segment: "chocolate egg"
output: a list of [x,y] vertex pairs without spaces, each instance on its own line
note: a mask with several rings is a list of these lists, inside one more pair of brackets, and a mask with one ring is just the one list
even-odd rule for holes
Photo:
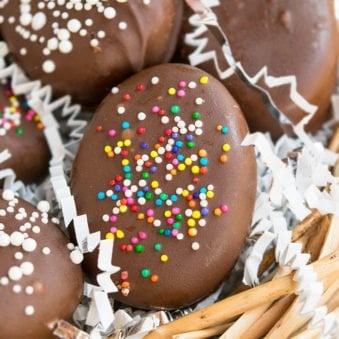
[[[327,118],[331,95],[335,84],[336,74],[337,48],[338,40],[336,23],[332,1],[319,1],[315,0],[303,1],[260,0],[255,2],[234,0],[228,1],[208,1],[204,3],[211,5],[221,27],[229,41],[235,60],[241,63],[246,72],[253,78],[266,65],[268,75],[275,77],[296,76],[297,91],[310,103],[318,106],[318,111],[308,125],[307,130],[315,132]],[[220,43],[206,27],[198,24],[197,17],[187,15],[184,26],[184,39],[181,49],[182,60],[188,60],[193,65],[203,69],[218,77],[224,84],[241,106],[251,130],[256,131],[270,132],[275,139],[290,129],[281,125],[271,115],[260,94],[243,83],[241,79],[231,71],[222,53]],[[275,103],[284,114],[294,123],[299,122],[305,114],[290,98],[290,86],[286,85],[268,89],[262,78],[258,83],[268,90]]]
[[55,322],[62,319],[70,321],[73,313],[80,299],[82,292],[83,278],[80,265],[74,264],[70,258],[70,252],[67,247],[68,241],[66,237],[58,227],[49,220],[47,215],[48,203],[40,202],[37,209],[28,203],[20,199],[11,191],[6,190],[0,193],[0,259],[1,263],[0,270],[0,317],[1,321],[0,338],[33,339],[55,338],[52,334]]
[[[101,231],[101,238],[114,239],[113,265],[120,267],[120,271],[110,276],[120,291],[112,296],[121,302],[141,308],[160,308],[173,309],[190,305],[211,293],[219,286],[236,261],[244,242],[251,221],[256,189],[256,164],[252,147],[245,147],[240,144],[249,130],[238,105],[220,82],[203,71],[186,65],[166,64],[147,69],[130,78],[114,89],[99,107],[82,141],[73,166],[71,186],[79,214],[87,214],[90,232]],[[85,269],[92,281],[100,271],[97,267],[98,251],[85,256]]]
[[11,168],[16,174],[17,178],[27,183],[39,182],[48,172],[48,165],[50,157],[50,152],[43,131],[44,127],[39,116],[34,110],[30,108],[26,99],[22,96],[18,96],[13,93],[11,86],[11,80],[9,79],[0,84],[0,152],[7,149],[10,155],[8,159],[0,164],[0,169]]
[[132,74],[150,66],[169,61],[174,51],[182,14],[182,4],[180,0],[172,0],[152,1],[146,0],[106,1],[98,0],[74,1],[68,0],[56,1],[52,0],[43,1],[10,0],[0,2],[0,12],[1,32],[16,60],[32,79],[40,79],[45,84],[52,84],[55,96],[70,94],[76,101],[88,106],[97,105],[109,91],[113,83],[118,83]]

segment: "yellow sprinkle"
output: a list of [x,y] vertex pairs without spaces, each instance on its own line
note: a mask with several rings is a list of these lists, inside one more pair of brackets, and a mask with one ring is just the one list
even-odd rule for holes
[[206,196],[206,197],[210,199],[214,197],[214,192],[212,191],[207,191]]
[[209,76],[202,76],[199,81],[201,84],[207,84],[209,80],[208,77]]
[[197,165],[193,166],[191,169],[191,172],[194,174],[198,174],[199,172],[199,166],[195,166]]
[[231,148],[232,147],[228,144],[223,144],[222,149],[223,151],[228,152]]
[[123,159],[121,162],[122,165],[125,166],[129,165],[129,160],[127,159]]
[[110,146],[105,146],[104,149],[105,153],[108,153],[112,151],[112,147]]
[[151,187],[154,189],[159,187],[159,182],[157,181],[152,181],[151,183]]
[[172,215],[171,211],[167,210],[164,212],[164,216],[167,218],[168,218]]
[[158,155],[158,153],[157,152],[153,150],[154,151],[151,151],[150,155],[152,158],[156,158]]
[[123,141],[118,141],[117,144],[118,147],[123,147]]
[[196,236],[198,232],[196,228],[189,228],[187,232],[189,236],[193,237]]
[[176,93],[176,89],[174,88],[169,88],[168,90],[168,94],[171,95],[175,95]]
[[15,96],[11,96],[10,98],[10,102],[14,103],[17,102],[17,98]]
[[220,208],[216,208],[214,211],[214,215],[219,216],[223,213],[222,212]]
[[189,191],[187,190],[183,190],[182,195],[183,197],[187,197],[189,195]]
[[190,227],[194,227],[196,224],[195,220],[191,218],[190,217],[187,221],[187,225]]
[[132,142],[130,139],[125,139],[127,140],[124,140],[123,144],[124,142],[124,146],[128,147],[131,146]]
[[185,164],[186,166],[190,166],[192,164],[192,160],[190,158],[186,158],[185,160]]
[[124,232],[121,230],[117,230],[116,235],[117,238],[119,239],[123,239],[125,236]]
[[15,113],[16,112],[16,108],[15,107],[11,107],[10,110],[11,113]]
[[197,211],[193,211],[192,216],[194,219],[198,219],[201,218],[201,214],[200,211],[196,210]]
[[122,213],[126,213],[128,209],[129,208],[125,205],[121,205],[119,208],[119,211]]
[[105,238],[108,239],[114,239],[114,234],[110,232],[108,233],[106,233]]
[[137,215],[137,219],[139,220],[143,220],[145,217],[146,216],[142,213],[140,213]]
[[41,119],[39,115],[35,115],[34,117],[34,121],[37,122],[41,120]]
[[186,168],[185,164],[181,163],[178,165],[178,170],[180,171],[184,171]]
[[164,254],[162,256],[161,254],[160,260],[163,262],[167,262],[168,260],[168,256]]

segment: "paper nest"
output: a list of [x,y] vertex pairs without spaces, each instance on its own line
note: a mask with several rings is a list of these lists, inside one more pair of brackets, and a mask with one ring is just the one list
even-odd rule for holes
[[[323,146],[331,133],[331,122],[314,138],[305,133],[303,127],[309,117],[293,128],[298,138],[284,136],[274,144],[267,135],[260,133],[249,134],[243,141],[243,145],[253,145],[256,151],[258,174],[257,196],[250,234],[250,245],[245,251],[243,282],[248,285],[259,284],[258,269],[265,252],[269,248],[275,246],[275,261],[281,266],[288,266],[299,273],[296,275],[299,286],[297,290],[302,303],[300,314],[313,314],[310,326],[321,326],[325,338],[338,329],[338,319],[321,308],[315,308],[323,292],[322,284],[318,282],[307,264],[308,256],[301,253],[301,247],[291,242],[291,227],[311,213],[311,209],[316,209],[323,214],[339,215],[339,192],[338,179],[331,174],[330,169],[338,159],[337,155],[330,152]],[[76,205],[68,184],[68,175],[84,129],[87,123],[78,117],[81,110],[80,106],[72,104],[68,96],[52,100],[52,89],[48,86],[44,86],[38,81],[29,81],[16,64],[6,65],[4,59],[8,52],[5,42],[0,42],[0,79],[12,78],[12,87],[16,95],[26,95],[32,108],[38,112],[45,127],[44,132],[52,154],[49,180],[38,186],[26,187],[15,179],[15,173],[10,169],[0,171],[0,179],[4,179],[4,186],[18,192],[24,199],[34,202],[45,197],[60,211],[66,227],[73,221],[79,248],[84,253],[99,249],[98,266],[102,272],[98,277],[98,287],[85,283],[84,294],[86,301],[79,306],[74,316],[75,321],[81,330],[76,330],[78,338],[100,338],[113,334],[120,338],[138,338],[160,325],[170,321],[173,314],[166,312],[142,312],[130,313],[123,310],[113,311],[113,302],[107,293],[116,292],[117,288],[111,280],[110,275],[120,269],[112,264],[113,240],[101,240],[100,232],[89,233],[86,215],[77,215]],[[67,140],[62,139],[56,115],[63,120],[71,131]],[[333,99],[334,122],[339,120],[339,95],[334,94]],[[56,333],[60,337],[72,328],[61,321]],[[213,303],[218,297],[219,291],[195,307],[200,308],[209,303]],[[10,154],[6,149],[0,155],[0,162],[5,161]],[[291,97],[297,98],[296,86],[291,86]],[[290,155],[297,149],[299,153],[296,159]],[[280,79],[268,77],[274,83]],[[296,99],[298,104],[303,106],[303,102]],[[185,312],[177,311],[180,315]]]

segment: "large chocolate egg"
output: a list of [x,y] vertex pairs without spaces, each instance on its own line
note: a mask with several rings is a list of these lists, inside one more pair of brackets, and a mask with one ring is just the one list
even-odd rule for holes
[[[165,308],[170,309],[187,306],[210,294],[219,286],[236,261],[245,240],[251,221],[256,189],[256,164],[252,147],[245,147],[240,144],[249,130],[238,105],[220,82],[201,70],[180,64],[167,64],[148,69],[130,78],[114,89],[99,107],[82,141],[73,166],[71,185],[79,213],[87,214],[91,232],[100,231],[102,238],[114,238],[113,265],[120,267],[120,271],[110,276],[120,291],[112,296],[122,302],[141,308]],[[85,256],[85,270],[94,281],[99,271],[97,267],[98,251]]]

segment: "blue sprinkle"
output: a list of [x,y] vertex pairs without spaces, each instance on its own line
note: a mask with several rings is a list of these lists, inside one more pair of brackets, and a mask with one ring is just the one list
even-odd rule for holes
[[176,202],[178,200],[178,196],[174,194],[173,193],[170,197],[170,199],[172,202]]
[[116,200],[118,199],[118,195],[116,194],[112,194],[111,197],[111,199],[115,201]]
[[138,198],[143,197],[144,197],[144,192],[142,191],[138,191],[136,195],[137,195]]
[[178,137],[178,133],[173,132],[171,136],[172,138],[177,139]]
[[148,148],[148,144],[146,142],[142,142],[141,141],[140,146],[142,149],[147,149]]
[[172,233],[170,229],[165,229],[164,235],[167,237],[171,236]]
[[114,186],[114,192],[120,192],[121,190],[121,186],[117,184],[117,185]]
[[204,187],[203,187],[201,188],[200,189],[200,193],[206,193],[207,191],[208,190]]
[[155,166],[151,166],[150,171],[151,173],[155,173],[157,171],[157,167]]
[[223,126],[225,127],[222,127],[221,132],[223,134],[227,134],[229,132],[229,128],[227,126]]
[[121,125],[123,129],[128,129],[130,127],[130,123],[126,121],[123,121]]
[[205,166],[209,165],[208,164],[208,158],[201,158],[199,161],[200,165]]
[[199,199],[200,192],[199,194],[199,192],[195,192],[194,194],[193,192],[193,198],[195,199]]
[[202,216],[206,216],[210,213],[209,212],[208,208],[202,208],[201,210],[201,214]]
[[158,199],[155,200],[155,204],[156,206],[160,206],[164,203],[163,202],[162,200],[158,198]]
[[171,151],[174,153],[176,153],[180,150],[179,149],[178,147],[174,145],[175,146],[173,146]]
[[183,142],[181,140],[177,140],[175,143],[176,146],[181,148],[182,146],[183,148]]
[[191,134],[190,134],[186,136],[186,140],[189,141],[190,141],[194,140],[194,136]]
[[124,166],[123,169],[124,173],[128,173],[131,172],[131,167],[129,166]]
[[103,192],[98,192],[97,197],[99,200],[103,200],[105,197],[105,193]]
[[182,154],[178,154],[177,157],[177,158],[180,162],[184,160],[185,158],[186,157]]

